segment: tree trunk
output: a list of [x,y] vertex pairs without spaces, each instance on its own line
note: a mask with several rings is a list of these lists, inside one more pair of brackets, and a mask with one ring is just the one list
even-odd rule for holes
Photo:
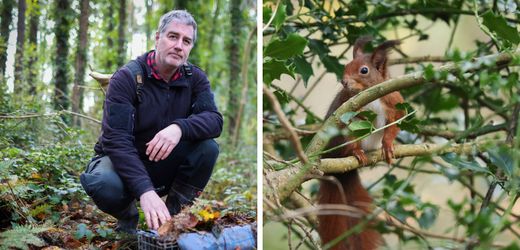
[[[57,0],[56,13],[60,13],[56,18],[55,30],[56,44],[56,52],[54,64],[55,68],[54,81],[55,79],[54,106],[56,110],[67,110],[70,104],[68,92],[69,72],[68,68],[69,66],[68,58],[69,52],[69,46],[68,42],[71,23],[70,17],[70,2],[67,0]],[[64,120],[70,125],[70,120]]]
[[39,28],[40,8],[38,0],[33,0],[32,8],[33,8],[30,14],[29,27],[29,48],[30,53],[28,62],[27,67],[29,71],[28,77],[29,81],[28,80],[29,86],[29,96],[36,96],[36,85],[38,72],[39,72],[37,63],[38,59],[37,51],[38,45],[37,37]]
[[187,8],[188,1],[182,0],[177,0],[177,2],[176,0],[172,9],[182,10],[186,10]]
[[240,45],[241,35],[240,29],[242,26],[242,14],[240,8],[241,0],[232,0],[230,5],[231,19],[231,34],[234,34],[230,37],[229,52],[229,67],[230,71],[229,92],[229,98],[227,106],[227,111],[226,118],[228,126],[228,135],[233,136],[237,123],[236,116],[239,105],[240,91],[239,78],[241,69],[240,66]]
[[[208,51],[213,51],[213,45],[215,44],[214,40],[216,32],[218,18],[220,14],[220,4],[219,0],[215,0],[215,9],[212,20],[210,32],[207,40],[207,44],[206,49],[207,47]],[[204,69],[207,75],[210,75],[210,66],[211,60],[207,60]]]
[[[113,51],[114,45],[113,36],[112,38],[112,33],[114,29],[114,18],[107,18],[108,20],[108,24],[106,32],[107,36],[107,51]],[[111,72],[115,69],[114,64],[115,64],[112,56],[108,56],[105,60],[106,66],[105,64],[105,69]],[[107,13],[107,17],[113,17],[114,15],[114,1],[108,1]]]
[[118,67],[119,67],[123,66],[126,62],[126,40],[125,36],[126,26],[126,0],[120,0],[119,13],[118,39],[118,46],[117,63]]
[[247,102],[248,98],[248,91],[249,79],[248,75],[249,71],[248,72],[249,67],[248,66],[250,61],[249,57],[251,53],[251,45],[255,43],[251,41],[255,38],[256,31],[256,27],[252,30],[251,30],[246,41],[244,50],[243,55],[242,67],[241,72],[242,82],[242,87],[239,105],[237,112],[235,116],[236,120],[235,129],[232,135],[232,145],[236,148],[240,134],[241,124],[245,117],[243,117],[245,106]]
[[15,56],[14,79],[14,85],[15,93],[20,93],[24,89],[22,85],[24,84],[23,77],[24,52],[25,30],[25,14],[27,6],[25,0],[19,0],[18,5],[18,12],[17,31],[16,52]]
[[[78,44],[75,62],[75,73],[74,86],[72,96],[73,105],[71,110],[76,113],[80,113],[83,102],[83,92],[84,78],[85,74],[87,57],[88,27],[88,20],[90,12],[89,0],[80,0],[81,11],[79,21],[79,31]],[[79,117],[74,115],[73,120],[73,124],[77,126],[81,126]]]
[[152,44],[155,40],[153,39],[152,34],[153,27],[151,27],[151,24],[153,12],[152,8],[153,4],[153,0],[147,0],[145,1],[146,7],[146,14],[145,23],[146,43],[146,48],[148,51],[151,47],[152,49]]
[[0,79],[3,83],[3,80],[5,76],[5,72],[7,59],[7,46],[10,30],[10,26],[12,22],[12,9],[13,11],[15,0],[3,0],[0,9],[1,9],[0,20]]

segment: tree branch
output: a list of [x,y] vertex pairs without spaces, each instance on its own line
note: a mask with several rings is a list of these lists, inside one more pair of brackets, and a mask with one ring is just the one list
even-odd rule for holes
[[410,57],[406,58],[390,59],[388,61],[388,65],[405,64],[413,64],[423,62],[447,62],[450,60],[449,59],[443,56],[422,56],[420,57]]
[[[503,143],[503,141],[483,141],[481,142],[475,142],[460,144],[453,143],[443,144],[428,144],[406,145],[396,145],[394,151],[395,158],[399,158],[411,156],[440,155],[453,152],[459,154],[472,154],[476,151],[481,151],[489,145],[497,145],[497,143]],[[300,173],[302,166],[301,164],[295,164],[295,167],[286,168],[280,171],[268,172],[264,177],[269,184],[265,191],[265,196],[269,199],[273,198],[273,193],[276,189],[280,199],[283,200],[289,196],[292,191],[286,187],[296,185],[293,181],[292,177]],[[340,158],[331,158],[321,159],[317,166],[317,170],[327,174],[338,173],[342,173],[362,167],[354,156]],[[384,160],[380,150],[378,150],[367,153],[368,166]],[[300,185],[312,177],[307,173],[298,184]],[[273,163],[273,165],[280,165],[280,163]]]
[[[366,89],[350,99],[338,108],[325,122],[319,132],[315,135],[305,151],[305,155],[316,155],[323,150],[327,142],[323,133],[330,127],[336,127],[341,123],[340,119],[341,115],[347,112],[358,110],[362,107],[371,102],[392,92],[411,87],[420,85],[428,81],[423,77],[423,71],[418,71],[393,79],[388,80],[382,83]],[[293,174],[290,178],[284,179],[286,185],[282,185],[279,189],[270,190],[267,187],[266,195],[272,198],[274,190],[280,193],[279,196],[283,201],[296,188],[306,180],[307,176],[317,163],[319,157],[311,158],[311,164],[307,164],[298,169],[292,170]],[[501,53],[475,58],[471,61],[475,63],[465,69],[465,72],[474,71],[490,65],[502,65],[510,63],[514,56],[520,56],[520,49],[513,53],[507,52]],[[448,63],[435,69],[435,71],[455,72],[460,71],[457,63]],[[264,92],[267,89],[264,85]]]
[[0,119],[28,119],[42,117],[50,117],[59,116],[64,113],[66,113],[72,115],[89,120],[98,124],[101,124],[101,121],[83,114],[78,113],[66,110],[62,110],[54,113],[40,114],[28,114],[16,116],[2,115],[0,115]]
[[263,93],[267,96],[273,107],[273,109],[278,116],[279,120],[284,128],[290,133],[290,139],[301,162],[305,163],[309,162],[307,156],[304,154],[302,145],[294,129],[282,110],[281,107],[274,94],[264,85],[263,88]]

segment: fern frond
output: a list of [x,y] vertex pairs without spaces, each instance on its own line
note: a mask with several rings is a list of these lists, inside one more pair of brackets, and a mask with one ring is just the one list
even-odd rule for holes
[[12,248],[21,249],[29,249],[29,245],[33,245],[38,247],[42,247],[46,245],[44,241],[37,236],[37,234],[48,230],[49,228],[45,226],[39,226],[23,225],[21,226],[15,226],[11,229],[0,233],[0,250],[7,250]]

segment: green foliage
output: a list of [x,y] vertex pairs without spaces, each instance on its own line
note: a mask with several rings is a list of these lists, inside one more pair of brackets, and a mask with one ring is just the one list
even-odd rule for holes
[[37,234],[48,230],[48,227],[39,226],[23,225],[19,226],[17,225],[12,228],[1,233],[0,234],[0,240],[2,243],[0,249],[9,249],[13,248],[22,249],[30,249],[30,246],[42,247],[45,246],[45,242],[40,238],[39,238]]
[[441,158],[452,165],[459,168],[461,170],[469,170],[475,173],[481,173],[490,174],[492,173],[488,169],[481,166],[474,160],[470,161],[462,159],[461,158],[461,157],[453,153],[447,153],[449,154],[442,155]]
[[[407,248],[421,244],[421,248],[473,248],[471,240],[478,239],[483,250],[498,243],[498,236],[518,241],[509,236],[507,226],[516,221],[513,210],[498,211],[497,203],[511,205],[518,194],[519,170],[518,138],[507,139],[508,135],[520,135],[511,129],[520,99],[519,70],[520,61],[516,55],[509,64],[500,64],[486,56],[499,52],[516,53],[520,39],[518,31],[520,8],[518,2],[505,0],[493,1],[476,0],[430,1],[362,1],[352,0],[331,2],[296,1],[265,2],[263,6],[264,20],[264,84],[275,92],[278,100],[286,116],[301,136],[300,141],[304,148],[316,135],[326,141],[335,136],[348,134],[365,135],[374,130],[370,115],[364,115],[368,120],[358,119],[363,116],[357,109],[338,115],[345,128],[329,127],[320,129],[321,125],[315,112],[324,112],[323,106],[315,107],[316,102],[330,104],[334,95],[326,96],[322,94],[326,88],[336,87],[342,78],[345,64],[352,60],[352,46],[359,37],[369,35],[375,39],[364,50],[371,51],[384,40],[401,39],[401,45],[391,50],[390,59],[387,63],[393,78],[412,73],[426,82],[422,85],[400,89],[406,103],[397,105],[396,109],[410,115],[397,124],[401,130],[394,144],[411,144],[427,143],[451,145],[461,143],[493,139],[505,142],[492,145],[481,151],[476,148],[467,156],[454,153],[439,155],[434,151],[429,155],[414,156],[409,160],[395,159],[394,164],[385,174],[375,170],[374,175],[381,174],[374,197],[375,202],[393,217],[412,227],[443,236],[464,231],[468,240],[462,243],[447,239],[439,240],[435,237],[382,223],[377,230],[400,238],[399,247],[393,245],[389,248]],[[461,203],[443,202],[443,197],[432,198],[432,190],[436,190],[437,186],[416,188],[413,184],[430,180],[444,190],[444,183],[436,180],[446,180],[450,185],[465,187],[452,194]],[[274,150],[268,153],[286,162],[296,163],[294,145],[285,137],[274,140],[270,137]],[[301,52],[278,58],[271,57],[274,47],[288,54],[280,42],[296,33],[308,42]],[[268,101],[264,99],[264,133],[278,135],[283,131]],[[316,191],[304,185],[299,191],[314,203]],[[446,218],[446,207],[453,207],[456,220],[440,222],[437,218]],[[411,174],[406,178],[389,172],[398,167]],[[439,69],[444,64],[451,65],[456,69],[449,71]],[[285,169],[294,166],[279,164],[275,170]],[[518,243],[507,242],[508,248],[515,249]],[[284,82],[279,81],[284,74],[291,76],[294,80],[284,78]],[[331,76],[336,76],[338,82],[326,82]],[[264,246],[279,247],[266,240]],[[495,195],[486,199],[485,194],[493,191]],[[494,187],[489,183],[498,183],[496,190],[487,190]],[[282,205],[293,209],[292,205],[281,201]],[[306,97],[318,96],[312,103]],[[395,64],[404,64],[403,71]],[[470,27],[474,27],[478,30],[469,32]],[[361,179],[366,184],[370,179]]]
[[416,192],[414,186],[406,182],[406,180],[398,180],[396,176],[391,174],[384,177],[383,190],[382,189],[383,197],[381,201],[387,212],[400,221],[404,223],[409,219],[414,220],[421,226],[419,227],[426,229],[432,226],[436,220],[439,212],[439,208],[437,205],[427,202],[421,201],[420,196]]
[[225,149],[230,145],[223,145],[222,152],[218,159],[211,179],[203,194],[202,198],[206,198],[212,200],[224,201],[229,212],[234,211],[251,214],[256,214],[256,203],[257,197],[256,172],[255,174],[256,164],[255,160],[256,151],[254,147],[242,147],[234,151]]
[[503,16],[495,14],[489,10],[482,14],[483,23],[491,32],[495,34],[505,43],[505,47],[509,47],[513,46],[516,47],[520,41],[520,36],[516,27],[508,24]]

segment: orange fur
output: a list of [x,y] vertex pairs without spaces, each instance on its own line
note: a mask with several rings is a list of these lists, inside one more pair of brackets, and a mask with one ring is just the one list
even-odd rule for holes
[[[358,216],[335,215],[318,215],[319,222],[318,231],[322,240],[323,244],[330,242],[359,223],[366,215],[370,213],[372,200],[369,194],[362,184],[357,170],[333,175],[341,184],[345,197],[343,197],[337,185],[329,181],[321,181],[318,204],[344,204],[356,208],[359,212]],[[386,63],[388,49],[400,43],[397,41],[388,41],[378,46],[372,54],[366,54],[362,53],[363,46],[371,39],[364,37],[357,40],[354,49],[354,60],[345,66],[342,82],[344,87],[337,95],[332,103],[326,116],[328,117],[342,104],[360,91],[382,82],[388,78]],[[370,228],[370,223],[361,232],[352,234],[346,239],[335,245],[332,249],[337,250],[368,250],[375,249],[382,244],[382,237],[378,232]],[[403,98],[397,91],[380,98],[384,113],[386,124],[393,122],[403,116],[403,112],[395,108],[395,104],[404,102]],[[323,155],[324,158],[337,158],[349,156],[355,156],[362,165],[367,165],[367,158],[359,141]],[[381,145],[371,145],[382,149],[382,154],[388,163],[392,163],[393,153],[393,142],[400,130],[395,124],[384,130]],[[348,136],[335,136],[326,147],[331,148],[353,139]],[[368,73],[362,74],[361,67],[368,67]],[[342,124],[341,128],[346,127]]]

